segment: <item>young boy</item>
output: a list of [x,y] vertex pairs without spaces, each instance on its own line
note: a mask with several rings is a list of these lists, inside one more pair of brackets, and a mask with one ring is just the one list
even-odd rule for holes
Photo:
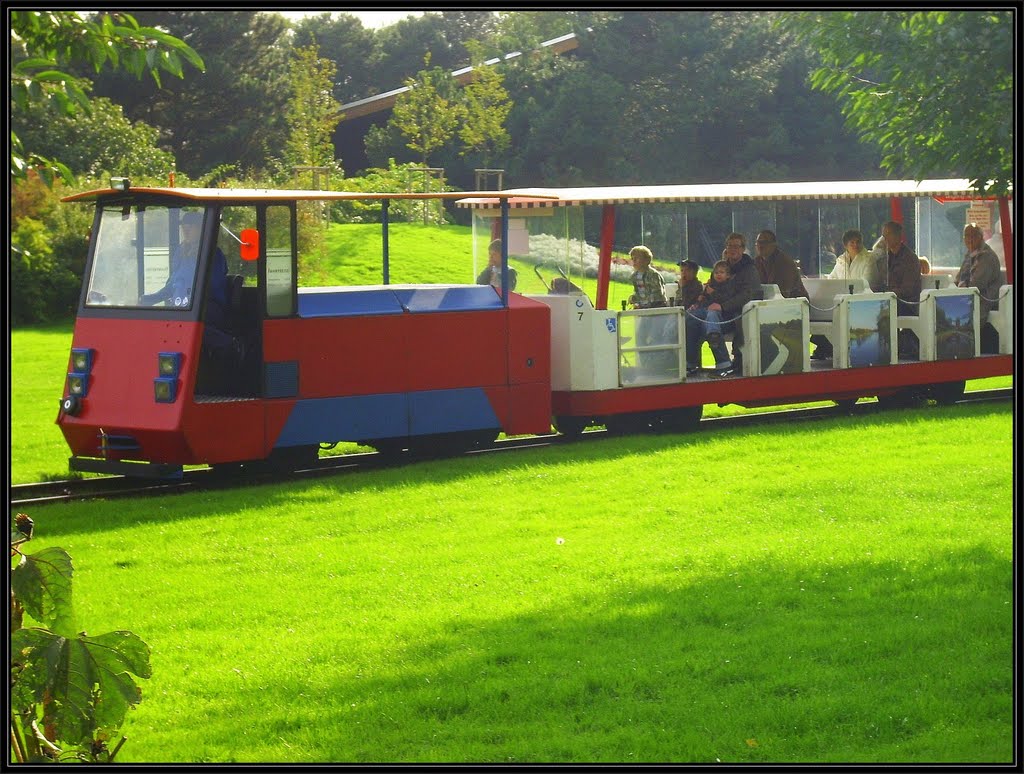
[[629,254],[633,264],[634,272],[632,279],[634,287],[634,292],[627,301],[636,308],[643,309],[664,307],[668,305],[665,295],[664,280],[661,274],[650,266],[654,256],[648,247],[640,245],[631,249]]
[[697,278],[697,273],[699,269],[697,262],[690,259],[685,259],[678,262],[680,269],[680,277],[675,296],[675,305],[685,309],[692,305],[705,287]]
[[[725,370],[732,366],[728,352],[722,337],[721,312],[717,310],[708,310],[706,320],[707,335],[706,339],[715,358],[715,370]],[[713,268],[711,277],[693,304],[686,309],[695,309],[699,307],[707,307],[716,301],[716,295],[732,278],[731,266],[728,261],[723,259],[716,262]]]
[[[482,285],[490,284],[501,292],[501,258],[502,244],[501,239],[491,241],[489,247],[488,264],[477,277],[477,284]],[[514,292],[517,282],[517,271],[510,266],[508,270],[509,290]]]

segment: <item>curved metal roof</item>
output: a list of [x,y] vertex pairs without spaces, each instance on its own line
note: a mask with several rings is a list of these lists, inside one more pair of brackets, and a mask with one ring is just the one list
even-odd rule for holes
[[[755,201],[833,199],[887,198],[895,196],[911,196],[995,198],[976,194],[967,179],[917,180],[835,181],[779,183],[744,183],[676,185],[642,185],[602,187],[505,189],[501,194],[509,196],[509,207],[521,209],[589,205],[644,203]],[[468,196],[456,202],[456,207],[488,209],[499,207],[499,202],[490,194],[483,197]]]

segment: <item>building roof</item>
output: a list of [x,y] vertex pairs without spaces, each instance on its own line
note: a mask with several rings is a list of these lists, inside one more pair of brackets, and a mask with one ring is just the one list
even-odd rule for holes
[[[339,109],[341,122],[380,112],[392,108],[398,96],[409,90],[408,85],[373,96],[344,104]],[[549,49],[556,55],[578,48],[579,42],[575,33],[570,33],[541,43],[541,49]],[[474,68],[469,66],[453,71],[451,74],[454,80],[462,86],[470,82],[475,78]],[[493,65],[503,61],[509,61],[520,57],[523,53],[517,51],[485,61],[484,65]]]

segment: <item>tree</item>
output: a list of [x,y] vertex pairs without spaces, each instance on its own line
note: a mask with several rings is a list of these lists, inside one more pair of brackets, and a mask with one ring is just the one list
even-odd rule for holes
[[431,56],[429,50],[424,58],[424,67],[415,78],[407,78],[404,85],[409,89],[397,98],[390,121],[398,128],[407,140],[407,148],[420,155],[424,166],[429,166],[428,160],[431,153],[445,146],[453,137],[463,112],[462,106],[454,95],[455,84],[449,73],[438,67],[429,68]]
[[319,57],[317,45],[312,45],[295,50],[289,73],[290,98],[287,115],[289,134],[285,149],[285,162],[293,167],[297,166],[336,167],[332,133],[340,119],[339,104],[332,96],[333,80],[337,68],[333,62]]
[[506,149],[509,144],[509,135],[506,126],[507,117],[512,108],[508,93],[502,85],[503,77],[494,66],[485,65],[481,46],[471,41],[466,44],[473,56],[474,79],[463,88],[464,119],[458,134],[463,143],[462,156],[474,152],[480,153],[485,166],[490,166],[494,155]]
[[[25,111],[32,103],[43,103],[68,116],[78,111],[89,112],[90,104],[87,94],[92,86],[87,78],[69,71],[73,65],[91,67],[97,74],[108,64],[138,78],[147,71],[159,86],[161,71],[181,78],[185,62],[202,71],[204,64],[198,54],[182,41],[159,29],[140,26],[133,16],[120,12],[101,14],[88,18],[71,11],[12,11],[10,15],[12,63],[10,82],[13,111]],[[73,179],[69,168],[58,159],[48,159],[25,147],[16,133],[11,131],[10,173],[14,180],[24,180],[33,167],[47,183],[57,174],[69,182]]]
[[321,56],[336,63],[343,63],[343,67],[338,68],[334,76],[334,96],[342,102],[348,102],[372,96],[380,91],[376,84],[376,73],[373,66],[378,49],[373,30],[365,29],[359,19],[351,14],[341,13],[332,15],[326,12],[321,15],[306,17],[294,24],[296,46],[315,44]]
[[204,56],[204,72],[187,72],[182,79],[156,84],[134,82],[115,72],[96,79],[95,92],[121,104],[130,120],[141,120],[161,130],[160,146],[174,152],[180,170],[196,180],[212,169],[229,165],[239,171],[261,168],[270,156],[279,155],[288,137],[286,124],[288,63],[292,48],[288,23],[280,15],[254,11],[169,11],[147,10],[136,13],[138,20],[159,27],[184,40]]
[[882,166],[899,176],[917,179],[962,175],[983,192],[1001,194],[1009,191],[1013,179],[1014,57],[1013,13],[1009,10],[953,11],[838,11],[789,13],[778,17],[778,27],[793,31],[804,45],[820,53],[822,65],[811,74],[812,86],[837,98],[849,126],[883,151]]

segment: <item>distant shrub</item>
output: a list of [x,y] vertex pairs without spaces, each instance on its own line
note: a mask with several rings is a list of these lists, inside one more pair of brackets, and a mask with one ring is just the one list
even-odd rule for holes
[[[553,269],[557,267],[579,273],[581,264],[583,276],[590,278],[597,278],[600,254],[598,248],[581,240],[567,239],[547,234],[534,234],[529,236],[529,254],[525,255],[516,254],[515,258],[540,267]],[[610,272],[611,281],[630,282],[633,274],[632,265],[627,258],[613,256]],[[678,274],[663,267],[657,267],[667,283],[678,281]]]

